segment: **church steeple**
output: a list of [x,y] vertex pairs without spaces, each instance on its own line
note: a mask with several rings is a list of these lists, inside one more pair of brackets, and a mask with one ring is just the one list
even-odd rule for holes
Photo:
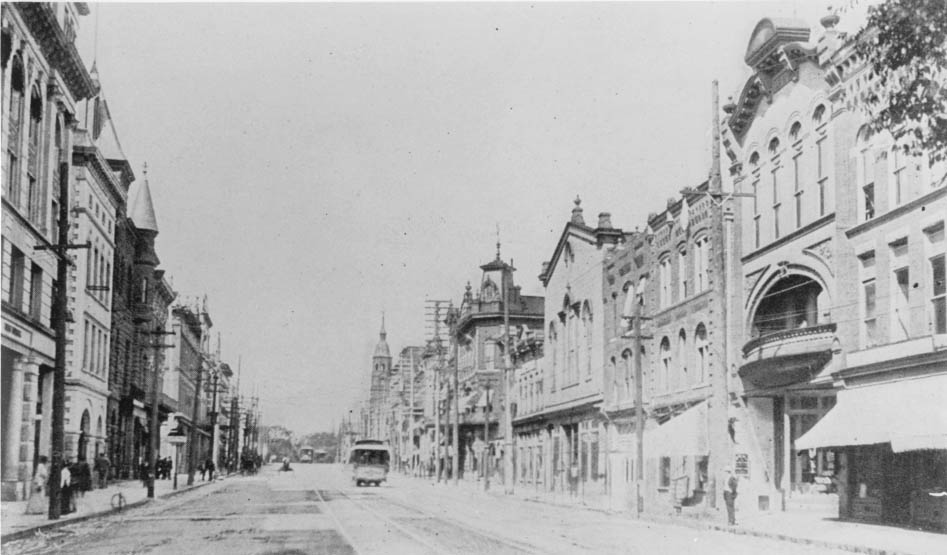
[[381,326],[379,334],[379,341],[375,348],[374,355],[375,358],[384,357],[390,358],[391,357],[389,348],[386,340],[387,334],[385,328],[384,312],[383,311]]

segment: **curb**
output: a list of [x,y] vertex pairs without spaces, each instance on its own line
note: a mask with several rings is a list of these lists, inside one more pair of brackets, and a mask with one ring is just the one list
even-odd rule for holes
[[778,533],[711,524],[707,524],[704,528],[731,534],[764,538],[828,549],[834,549],[871,555],[912,555],[907,552],[897,551],[829,541],[805,538]]
[[[871,555],[913,555],[908,552],[891,550],[795,536],[780,533],[749,529],[716,524],[700,518],[684,518],[669,516],[643,514],[640,518],[632,518],[639,522],[682,527],[694,529],[718,531],[731,534],[771,539],[783,542]],[[625,511],[620,511],[586,505],[580,503],[558,502],[537,496],[525,497],[511,496],[525,502],[536,503],[563,508],[574,508],[592,511],[604,514],[619,515],[625,514]],[[481,493],[498,498],[504,498],[507,496],[495,494],[493,490],[486,492],[481,489]]]
[[[93,512],[70,518],[62,519],[19,530],[0,536],[0,545],[8,542],[28,538],[39,532],[47,532],[68,525],[119,513],[117,508]],[[173,490],[158,496],[154,499],[147,498],[125,504],[123,511],[143,506],[152,502],[156,499],[165,499],[215,483],[215,482],[203,482],[184,489]]]

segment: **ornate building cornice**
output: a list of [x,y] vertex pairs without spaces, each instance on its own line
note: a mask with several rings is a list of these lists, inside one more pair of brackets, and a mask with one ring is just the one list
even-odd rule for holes
[[97,93],[97,88],[83,62],[73,42],[69,40],[60,25],[50,4],[37,2],[23,3],[10,3],[18,12],[41,48],[42,52],[52,67],[56,68],[61,74],[74,99],[77,101],[92,97]]

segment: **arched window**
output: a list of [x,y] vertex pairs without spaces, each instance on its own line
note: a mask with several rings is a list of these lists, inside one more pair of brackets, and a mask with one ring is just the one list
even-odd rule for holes
[[622,359],[623,383],[625,398],[628,399],[632,398],[634,389],[634,380],[633,353],[627,349],[622,354]]
[[559,369],[558,359],[560,346],[558,345],[556,327],[554,322],[549,322],[548,339],[549,345],[551,348],[551,364],[550,383],[551,391],[555,391],[557,382],[557,373]]
[[50,185],[51,193],[51,232],[50,239],[54,242],[58,242],[58,229],[60,188],[60,161],[65,146],[61,118],[57,117],[54,132],[54,140],[52,156],[53,162],[52,181]]
[[791,125],[789,133],[790,138],[794,142],[798,140],[800,135],[802,126],[800,122],[796,121]]
[[709,265],[709,236],[703,235],[694,240],[694,262],[695,270],[694,283],[695,294],[699,294],[709,287],[708,271]]
[[7,171],[4,187],[4,193],[14,206],[20,207],[20,174],[19,170],[20,152],[20,142],[25,92],[25,77],[22,63],[19,56],[14,56],[11,66],[11,90],[9,104],[7,112],[8,116],[8,129],[6,138],[6,157],[5,164]]
[[872,145],[873,134],[869,126],[865,125],[858,131],[856,143],[856,153],[857,161],[856,174],[858,183],[861,190],[860,207],[860,214],[861,221],[867,221],[873,219],[875,215],[875,194],[874,155]]
[[679,330],[678,338],[677,353],[679,372],[678,383],[674,384],[680,389],[688,387],[690,384],[690,377],[688,372],[686,342],[686,333],[684,329]]
[[776,154],[780,145],[779,138],[775,137],[769,141],[768,148],[770,154]]
[[659,263],[659,308],[665,308],[671,304],[671,272],[670,255],[666,255]]
[[695,332],[695,345],[696,349],[695,366],[695,378],[698,383],[704,383],[707,378],[708,349],[706,329],[704,323],[699,323]]
[[39,227],[45,227],[42,217],[42,206],[41,189],[39,183],[39,172],[41,165],[41,157],[40,133],[43,113],[43,103],[42,96],[35,86],[31,92],[29,125],[28,134],[27,181],[27,214],[30,220]]
[[820,125],[824,121],[826,108],[824,104],[820,104],[820,105],[816,107],[813,113],[812,119],[815,125]]
[[678,262],[677,266],[678,278],[678,302],[679,302],[687,298],[689,294],[687,280],[686,248],[682,245],[678,251]]
[[748,162],[749,160],[749,165],[753,168],[754,168],[758,167],[759,163],[760,156],[758,152],[754,151],[750,156]]
[[586,377],[591,379],[592,373],[592,336],[593,322],[591,310],[588,301],[584,301],[583,306],[582,320],[583,328],[583,341],[585,349],[584,361]]
[[658,390],[662,392],[669,390],[671,367],[672,362],[671,345],[668,337],[664,337],[661,342],[660,347],[660,365],[659,369],[660,373],[658,377]]

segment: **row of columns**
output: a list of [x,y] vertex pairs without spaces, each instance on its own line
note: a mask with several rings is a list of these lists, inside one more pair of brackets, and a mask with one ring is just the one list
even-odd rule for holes
[[4,440],[2,447],[3,467],[2,479],[4,500],[21,500],[25,498],[27,485],[31,479],[34,447],[35,411],[38,389],[39,363],[35,357],[19,355],[10,369],[11,374],[9,402],[3,414]]

